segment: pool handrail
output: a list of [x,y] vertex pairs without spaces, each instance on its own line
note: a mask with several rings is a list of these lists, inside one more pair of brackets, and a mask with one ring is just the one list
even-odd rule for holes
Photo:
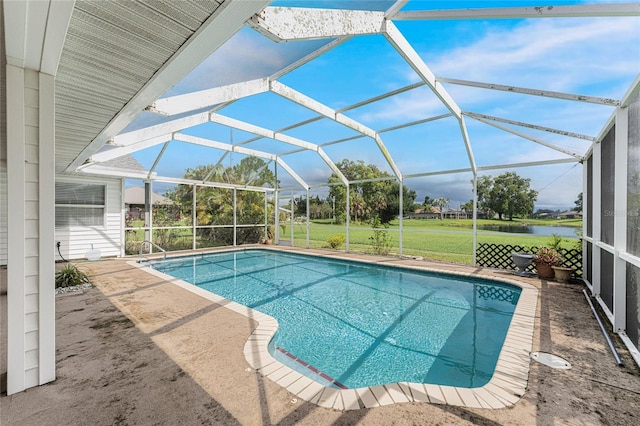
[[140,250],[139,255],[142,256],[142,251],[145,243],[147,243],[163,252],[163,259],[166,260],[166,256],[167,256],[166,250],[161,247],[157,244],[153,242],[148,240],[145,240],[140,243]]

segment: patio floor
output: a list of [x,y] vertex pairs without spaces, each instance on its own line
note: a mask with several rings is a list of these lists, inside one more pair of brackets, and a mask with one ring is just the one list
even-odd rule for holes
[[[425,403],[408,403],[350,411],[328,409],[301,400],[251,368],[243,355],[245,341],[256,325],[254,321],[128,264],[126,259],[111,259],[78,265],[90,273],[97,288],[56,296],[57,340],[57,381],[10,396],[3,394],[0,403],[0,424],[5,425],[62,424],[232,424],[255,425],[296,424],[322,425],[329,424],[398,425],[429,424],[543,425],[560,424],[637,424],[640,420],[640,372],[618,338],[614,341],[625,363],[625,367],[618,367],[593,316],[579,284],[562,284],[530,278],[518,278],[540,289],[532,351],[550,352],[568,360],[573,365],[571,370],[555,370],[532,361],[526,394],[515,405],[502,409],[477,409]],[[351,254],[345,256],[490,276],[516,277],[509,272],[417,260],[402,260]],[[0,270],[1,282],[2,342],[6,341],[6,270]],[[2,373],[6,371],[5,353],[2,349]]]

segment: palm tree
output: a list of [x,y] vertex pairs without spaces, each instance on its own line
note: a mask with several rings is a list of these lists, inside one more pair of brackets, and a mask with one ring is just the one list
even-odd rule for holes
[[434,200],[432,200],[432,204],[436,206],[440,209],[440,213],[441,219],[442,220],[444,216],[444,208],[448,206],[450,202],[450,200],[446,198],[442,197],[439,197]]

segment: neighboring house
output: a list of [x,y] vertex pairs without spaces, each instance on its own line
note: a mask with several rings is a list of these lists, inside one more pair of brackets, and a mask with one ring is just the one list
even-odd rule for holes
[[[126,218],[132,220],[144,219],[145,205],[145,188],[136,186],[136,187],[125,188],[124,202],[125,204]],[[151,205],[162,205],[166,206],[173,205],[173,201],[159,194],[152,192],[151,197]]]
[[406,217],[409,219],[440,219],[440,210],[435,207],[431,207],[424,209],[418,209],[412,213],[407,214]]
[[566,211],[568,212],[563,212],[558,215],[556,219],[577,219],[582,218],[582,212],[570,211]]
[[449,208],[444,214],[444,218],[453,219],[467,219],[472,218],[473,214],[461,209]]

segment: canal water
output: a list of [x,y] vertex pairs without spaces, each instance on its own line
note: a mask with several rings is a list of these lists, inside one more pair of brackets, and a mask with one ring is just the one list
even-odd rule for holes
[[578,233],[583,228],[560,226],[551,226],[531,225],[527,226],[517,225],[478,225],[477,229],[479,230],[500,232],[525,234],[539,236],[551,236],[552,234],[556,234],[564,238],[578,238]]

